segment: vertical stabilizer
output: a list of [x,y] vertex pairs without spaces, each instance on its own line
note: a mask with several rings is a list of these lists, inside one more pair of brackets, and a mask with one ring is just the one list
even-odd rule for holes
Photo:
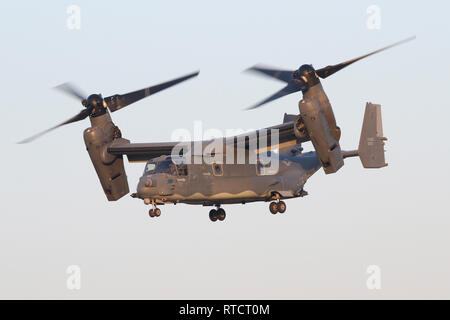
[[381,112],[381,105],[377,104],[367,103],[366,106],[359,144],[358,154],[364,168],[380,168],[386,166],[384,150],[384,141],[388,139],[383,136]]

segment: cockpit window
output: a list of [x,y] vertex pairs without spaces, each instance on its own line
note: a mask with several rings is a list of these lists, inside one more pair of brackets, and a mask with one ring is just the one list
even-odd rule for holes
[[187,176],[187,166],[188,165],[184,164],[177,165],[170,160],[164,160],[156,163],[147,163],[145,172],[146,174],[165,173],[173,175]]
[[151,173],[155,170],[156,164],[154,163],[147,163],[145,170],[145,173]]
[[172,161],[168,160],[165,160],[158,163],[156,170],[157,173],[166,173],[170,174],[175,175],[177,174],[175,165]]

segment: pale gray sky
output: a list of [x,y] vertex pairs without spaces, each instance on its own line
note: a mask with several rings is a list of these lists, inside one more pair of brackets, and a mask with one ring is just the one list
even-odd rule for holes
[[[296,1],[88,1],[60,2],[4,1],[0,5],[2,115],[0,129],[2,141],[0,224],[0,298],[330,298],[450,298],[450,219],[448,206],[450,149],[448,141],[450,33],[447,2],[391,1],[304,2]],[[187,205],[163,206],[161,218],[151,220],[143,203],[127,196],[115,203],[107,203],[85,148],[81,133],[89,124],[88,120],[62,128],[28,145],[16,145],[17,141],[71,117],[83,106],[50,88],[65,81],[73,81],[86,92],[108,95],[134,90],[200,69],[199,77],[113,114],[113,118],[125,137],[135,142],[168,140],[175,128],[193,129],[194,120],[201,120],[205,129],[258,128],[280,123],[284,112],[296,113],[299,95],[291,95],[252,112],[242,110],[282,87],[280,83],[240,72],[258,62],[293,69],[306,62],[321,67],[352,58],[409,36],[416,35],[416,40],[353,65],[323,81],[342,132],[341,145],[348,150],[357,146],[366,100],[382,104],[384,132],[389,139],[386,147],[389,166],[380,170],[364,170],[357,159],[349,159],[337,174],[325,176],[321,170],[307,182],[308,197],[288,201],[286,214],[271,216],[267,203],[228,206],[226,223],[210,223],[207,208]],[[66,289],[66,267],[79,264],[82,274],[82,288],[76,292]],[[367,290],[367,266],[376,265],[381,267],[382,290]],[[68,30],[66,9],[71,3],[81,7],[81,30]],[[380,30],[367,29],[367,8],[375,3],[381,10]],[[134,190],[144,164],[126,164],[130,188]]]

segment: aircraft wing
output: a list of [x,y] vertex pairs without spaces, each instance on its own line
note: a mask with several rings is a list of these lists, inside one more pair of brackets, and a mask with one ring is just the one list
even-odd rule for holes
[[[247,148],[252,145],[254,139],[259,139],[260,135],[266,135],[268,149],[283,148],[287,146],[309,141],[309,136],[299,140],[294,133],[294,121],[289,121],[282,124],[230,137],[223,137],[224,141],[227,145],[234,144],[240,147],[243,145]],[[143,162],[164,155],[170,155],[174,147],[178,145],[181,142],[168,142],[146,143],[131,143],[127,140],[123,139],[116,139],[107,149],[108,153],[115,155],[127,155],[129,162]],[[271,139],[272,129],[278,129],[279,139],[279,143],[275,145],[271,145]],[[183,142],[188,148],[192,148],[196,142]],[[200,141],[203,147],[214,141],[212,139],[207,141]]]

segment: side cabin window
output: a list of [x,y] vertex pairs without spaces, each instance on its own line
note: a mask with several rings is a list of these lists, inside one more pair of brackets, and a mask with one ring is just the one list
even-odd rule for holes
[[179,176],[187,176],[188,174],[187,165],[185,164],[180,164],[175,167],[177,167],[177,171]]
[[216,176],[222,176],[223,174],[223,165],[219,163],[213,163],[212,166],[213,174]]
[[257,170],[257,175],[263,176],[270,175],[275,175],[278,173],[279,167],[278,165],[274,165],[274,163],[269,162],[268,164],[264,164],[259,161],[258,161],[256,166]]

